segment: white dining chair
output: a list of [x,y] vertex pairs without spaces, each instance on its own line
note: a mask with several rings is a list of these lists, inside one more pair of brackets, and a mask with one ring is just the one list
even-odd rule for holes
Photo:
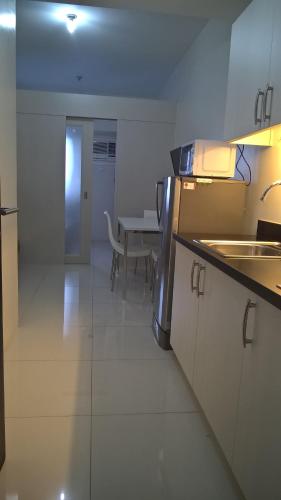
[[[112,292],[114,290],[114,286],[116,273],[117,269],[119,269],[119,261],[120,255],[124,258],[125,253],[123,244],[117,241],[114,237],[112,227],[111,219],[109,213],[105,210],[104,215],[106,216],[108,229],[108,234],[113,253],[112,256],[112,261],[110,277],[112,283],[111,288]],[[134,247],[129,246],[127,253],[127,258],[133,258],[135,259],[144,258],[146,271],[146,282],[148,278],[147,274],[148,266],[148,260],[150,257],[151,252],[150,248],[144,246]]]

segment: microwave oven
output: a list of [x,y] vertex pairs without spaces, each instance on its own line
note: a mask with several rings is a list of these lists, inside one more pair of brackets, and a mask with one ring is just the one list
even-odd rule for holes
[[185,145],[180,148],[181,152],[179,166],[179,176],[193,176],[231,178],[235,173],[236,151],[236,147],[237,146],[220,141],[201,140],[197,140]]

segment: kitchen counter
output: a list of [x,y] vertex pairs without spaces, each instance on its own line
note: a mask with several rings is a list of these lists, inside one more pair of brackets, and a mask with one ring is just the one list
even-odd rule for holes
[[204,259],[208,262],[224,272],[238,282],[276,307],[281,310],[281,289],[277,288],[277,284],[281,284],[281,260],[246,259],[230,258],[226,258],[218,255],[209,249],[195,242],[194,240],[205,239],[217,239],[255,240],[254,236],[224,236],[221,235],[217,238],[216,235],[197,234],[179,233],[181,234],[174,234],[174,239],[196,254]]

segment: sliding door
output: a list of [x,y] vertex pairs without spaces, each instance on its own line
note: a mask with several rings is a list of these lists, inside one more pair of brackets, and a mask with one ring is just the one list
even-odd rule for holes
[[93,122],[86,120],[79,120],[67,119],[66,124],[65,159],[65,263],[90,263],[91,245],[91,184],[93,136]]

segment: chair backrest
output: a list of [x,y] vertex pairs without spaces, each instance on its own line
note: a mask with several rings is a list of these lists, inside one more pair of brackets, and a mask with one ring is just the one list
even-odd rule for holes
[[106,215],[108,230],[108,234],[110,242],[113,248],[116,248],[117,243],[113,235],[111,219],[110,215],[106,210],[104,213],[105,217]]
[[148,218],[151,217],[153,218],[157,218],[157,214],[156,210],[144,210],[144,218]]

